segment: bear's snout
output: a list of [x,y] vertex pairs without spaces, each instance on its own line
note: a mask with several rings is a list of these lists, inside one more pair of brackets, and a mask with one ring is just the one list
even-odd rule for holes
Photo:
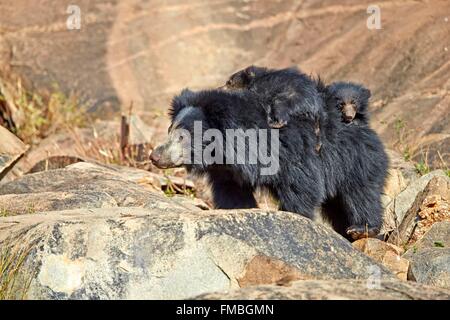
[[158,149],[154,149],[151,153],[150,155],[150,159],[153,164],[154,164],[158,163],[161,158],[161,152],[158,152]]
[[163,169],[178,167],[183,164],[183,151],[182,147],[180,143],[174,143],[169,140],[169,141],[155,148],[152,152],[149,157],[152,163],[157,167]]

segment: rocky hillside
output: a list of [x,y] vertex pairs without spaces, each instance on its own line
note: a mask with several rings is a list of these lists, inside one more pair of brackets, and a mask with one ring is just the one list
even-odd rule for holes
[[70,1],[45,0],[31,10],[27,0],[7,0],[0,3],[0,70],[3,79],[10,79],[19,76],[27,80],[29,86],[44,89],[56,83],[66,92],[75,91],[87,102],[90,110],[103,117],[117,113],[121,107],[126,108],[133,102],[134,108],[157,129],[157,134],[164,134],[167,124],[165,113],[170,97],[184,87],[198,88],[213,87],[223,83],[232,72],[250,64],[278,67],[297,65],[308,73],[319,74],[327,81],[342,79],[364,82],[372,91],[373,127],[380,133],[387,144],[409,158],[437,167],[446,167],[450,161],[449,55],[450,37],[450,3],[446,0],[410,1],[386,0],[377,2],[381,11],[381,30],[370,30],[366,27],[367,7],[373,2],[368,0],[314,1],[310,0],[228,1],[139,1],[81,0],[77,2],[81,11],[81,30],[67,30],[66,21],[69,15],[66,11]]

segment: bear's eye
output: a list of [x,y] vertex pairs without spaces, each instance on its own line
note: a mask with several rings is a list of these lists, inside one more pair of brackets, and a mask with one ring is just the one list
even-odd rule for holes
[[183,137],[181,134],[178,138],[178,142],[182,142],[183,141]]

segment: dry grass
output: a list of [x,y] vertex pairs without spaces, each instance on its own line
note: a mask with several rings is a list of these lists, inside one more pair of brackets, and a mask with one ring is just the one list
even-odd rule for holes
[[[18,123],[14,123],[14,127],[10,129],[26,143],[32,145],[32,149],[43,139],[57,133],[64,132],[73,142],[73,152],[80,158],[110,165],[118,165],[132,167],[152,171],[164,175],[165,173],[151,165],[148,156],[153,147],[151,144],[130,145],[130,133],[129,122],[132,116],[132,105],[130,105],[128,115],[122,116],[122,120],[105,128],[97,125],[83,110],[87,110],[74,95],[65,96],[56,85],[48,94],[41,95],[27,90],[19,80],[13,89],[8,91],[9,100],[3,97],[3,103],[13,104],[20,120]],[[167,197],[177,194],[192,196],[192,189],[180,186],[171,182],[166,174],[168,184],[162,188]],[[0,215],[8,215],[2,211]],[[0,100],[3,95],[0,91]],[[123,130],[124,125],[127,130]]]
[[10,211],[10,210],[2,208],[0,208],[0,217],[4,217],[9,216],[14,214]]
[[[36,144],[42,139],[54,133],[69,127],[82,127],[86,125],[86,119],[85,108],[74,94],[68,96],[61,92],[56,84],[48,94],[42,95],[29,91],[23,86],[21,81],[18,80],[15,87],[11,90],[10,95],[13,99],[9,103],[13,103],[18,114],[16,115],[19,120],[11,129],[19,138],[27,144]],[[5,100],[5,99],[0,92],[0,99]]]
[[29,274],[25,274],[22,269],[24,263],[29,253],[31,248],[27,248],[13,249],[13,247],[3,243],[0,252],[0,300],[9,300],[24,299],[27,293],[33,277]]
[[73,141],[75,141],[74,149],[79,156],[86,159],[91,159],[104,164],[110,164],[126,166],[143,169],[150,169],[150,164],[147,159],[150,152],[153,148],[151,145],[131,146],[124,151],[121,148],[121,138],[119,133],[115,134],[111,134],[107,137],[103,137],[97,133],[94,124],[90,128],[94,134],[86,142],[86,137],[81,135],[79,131],[75,128],[67,128]]
[[412,145],[409,141],[410,134],[413,130],[409,129],[406,122],[401,119],[397,119],[394,124],[394,129],[397,136],[397,140],[394,144],[394,149],[402,155],[405,161],[412,161],[417,171],[420,175],[424,175],[428,173],[434,169],[441,169],[445,171],[450,177],[450,172],[449,168],[440,151],[438,150],[435,152],[439,161],[430,163],[430,151],[429,147],[425,149],[421,148],[417,148]]
[[[121,142],[120,131],[112,139],[105,139],[96,134],[95,128],[89,116],[85,111],[86,107],[80,101],[75,94],[66,95],[55,84],[48,94],[39,94],[26,89],[19,80],[14,88],[9,90],[10,100],[6,99],[0,90],[0,102],[13,104],[17,112],[16,118],[20,119],[9,129],[18,136],[25,144],[36,145],[44,138],[59,132],[69,132],[75,142],[76,151],[82,156],[107,164],[116,164],[141,168],[148,167],[148,162],[142,160],[151,150],[151,146],[130,147],[124,153],[121,149]],[[79,136],[77,129],[90,127],[94,133],[93,138],[88,141]]]

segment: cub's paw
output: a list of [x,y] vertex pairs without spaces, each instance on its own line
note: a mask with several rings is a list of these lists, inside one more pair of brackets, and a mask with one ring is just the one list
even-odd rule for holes
[[350,236],[350,238],[356,241],[356,240],[364,238],[372,238],[377,236],[379,232],[379,229],[375,227],[370,227],[362,225],[353,225],[346,229],[346,234]]
[[288,119],[283,119],[275,117],[268,117],[268,123],[271,128],[279,129],[287,125],[288,121]]

